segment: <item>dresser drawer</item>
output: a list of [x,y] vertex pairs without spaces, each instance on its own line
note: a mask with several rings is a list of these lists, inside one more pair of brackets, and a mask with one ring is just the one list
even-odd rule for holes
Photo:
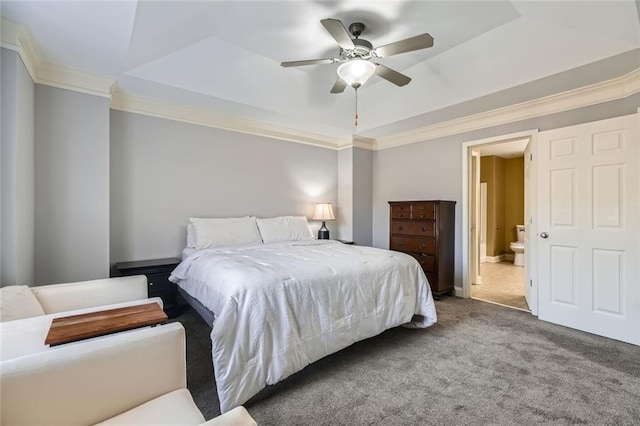
[[425,221],[393,221],[391,225],[391,230],[392,234],[401,235],[409,235],[423,237],[431,237],[435,236],[435,222]]
[[420,220],[421,219],[430,219],[432,220],[436,218],[435,209],[436,208],[434,203],[424,202],[419,202],[412,204],[412,213],[411,218]]
[[435,240],[431,238],[416,238],[396,236],[392,236],[390,242],[390,249],[393,250],[407,252],[415,252],[420,253],[435,254]]
[[418,254],[414,253],[408,253],[416,259],[420,264],[425,272],[426,273],[435,273],[435,256],[425,254],[425,253]]
[[392,205],[391,208],[391,218],[398,219],[409,219],[411,216],[411,207],[410,203],[405,205]]

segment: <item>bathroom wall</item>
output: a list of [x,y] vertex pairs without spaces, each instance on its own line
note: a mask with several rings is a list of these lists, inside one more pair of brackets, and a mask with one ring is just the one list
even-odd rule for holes
[[480,182],[487,184],[487,219],[486,223],[487,227],[486,255],[491,257],[506,253],[505,248],[505,188],[504,184],[505,178],[505,159],[497,156],[481,156]]
[[505,202],[504,221],[505,230],[504,235],[504,245],[506,253],[513,254],[509,247],[510,243],[517,240],[517,235],[515,226],[524,224],[524,157],[504,159],[504,198]]
[[486,255],[492,257],[504,254],[513,254],[508,245],[517,239],[515,226],[524,222],[524,157],[511,158],[507,159],[497,156],[482,156],[481,160],[480,183],[487,183],[487,226]]

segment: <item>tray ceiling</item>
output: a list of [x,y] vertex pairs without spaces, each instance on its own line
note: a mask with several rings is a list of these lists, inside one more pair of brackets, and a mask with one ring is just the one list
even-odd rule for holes
[[[636,1],[497,1],[196,1],[68,1],[2,1],[2,16],[29,28],[45,62],[114,78],[116,91],[181,106],[206,109],[239,118],[337,138],[355,133],[379,137],[420,116],[525,84],[640,48],[640,17]],[[399,88],[374,75],[359,91],[360,119],[357,133],[353,123],[355,97],[351,88],[338,95],[328,93],[336,78],[337,64],[282,69],[281,61],[337,56],[339,47],[318,21],[328,17],[340,19],[347,25],[358,20],[368,27],[362,36],[377,46],[426,32],[435,38],[434,48],[384,58],[381,62],[413,78],[409,85]],[[559,84],[553,91],[567,90]],[[629,71],[620,68],[619,75]]]

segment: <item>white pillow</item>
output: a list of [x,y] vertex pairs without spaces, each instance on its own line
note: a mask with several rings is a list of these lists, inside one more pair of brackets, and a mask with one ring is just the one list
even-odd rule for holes
[[187,225],[187,248],[196,248],[195,232],[193,228],[195,226],[191,223]]
[[20,286],[15,285],[0,288],[0,322],[45,315],[42,307],[33,293],[28,286]]
[[278,217],[265,219],[257,218],[257,224],[264,243],[272,243],[274,242],[313,239],[314,237],[312,231],[305,216],[282,216]]
[[200,249],[254,243],[262,243],[261,236],[256,224],[256,218],[248,216],[240,218],[189,218],[192,223],[195,236],[195,248]]

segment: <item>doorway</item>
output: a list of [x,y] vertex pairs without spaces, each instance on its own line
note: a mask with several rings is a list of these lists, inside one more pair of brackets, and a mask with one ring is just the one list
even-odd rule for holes
[[537,130],[465,143],[463,147],[463,171],[467,172],[463,179],[463,229],[463,296],[499,304],[537,314],[537,294],[534,287],[530,256],[532,248],[528,238],[531,226],[530,200],[534,193],[532,186],[536,180],[530,179],[533,144]]

